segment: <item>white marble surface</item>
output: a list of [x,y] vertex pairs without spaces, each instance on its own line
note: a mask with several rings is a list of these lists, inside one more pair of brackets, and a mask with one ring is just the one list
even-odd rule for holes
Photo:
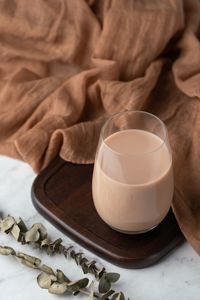
[[[132,300],[200,300],[200,259],[187,242],[185,243],[156,265],[145,269],[137,270],[128,270],[119,268],[97,257],[93,254],[84,249],[82,250],[90,257],[98,260],[110,271],[118,272],[122,275],[120,281],[115,288],[123,290],[127,296]],[[53,238],[62,237],[66,244],[74,244],[71,240],[62,234],[38,214],[32,205],[30,194],[31,185],[34,179],[35,175],[29,166],[26,164],[6,157],[0,156],[0,209],[5,215],[10,214],[16,217],[20,216],[30,225],[35,222],[43,222],[48,229],[49,234]],[[11,257],[0,256],[0,300],[11,300],[60,299],[66,299],[67,297],[61,297],[49,294],[46,290],[41,290],[36,284],[37,271],[25,267],[17,262]],[[13,240],[10,236],[0,233],[0,244],[11,246],[18,250],[32,254],[41,258],[43,262],[53,267],[62,269],[70,278],[75,280],[82,277],[82,273],[72,261],[67,261],[61,257],[49,258],[46,254],[42,253],[38,250],[33,250],[28,246],[22,246]],[[84,299],[84,297],[77,296],[76,298],[70,297],[67,299]]]

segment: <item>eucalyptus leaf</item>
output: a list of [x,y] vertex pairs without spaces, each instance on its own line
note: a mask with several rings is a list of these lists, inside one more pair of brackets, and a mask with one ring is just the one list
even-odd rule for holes
[[75,252],[76,251],[72,250],[70,252],[70,257],[73,259],[75,259]]
[[82,263],[84,264],[81,264],[81,267],[84,274],[85,274],[89,273],[89,269],[86,263]]
[[16,222],[14,218],[11,216],[6,217],[5,219],[1,220],[0,224],[0,228],[2,232],[6,232],[7,233],[13,226]]
[[20,260],[20,258],[23,259],[31,264],[35,265],[37,267],[41,264],[41,260],[39,258],[32,256],[19,252],[18,254],[17,252],[17,256]]
[[44,264],[41,266],[40,265],[40,270],[50,275],[55,275],[54,271],[53,270],[53,269],[48,266]]
[[13,248],[5,246],[3,247],[4,246],[0,246],[0,255],[15,255],[15,252]]
[[39,223],[37,223],[32,226],[39,231],[40,235],[40,239],[42,240],[46,238],[47,236],[47,231],[43,224]]
[[44,289],[49,289],[53,282],[54,282],[58,279],[56,277],[45,273],[40,273],[37,278],[37,282],[40,287]]
[[18,225],[17,224],[13,224],[15,225],[13,226],[11,232],[16,241],[19,241],[21,236],[20,233],[20,229]]
[[63,294],[67,291],[67,287],[65,283],[61,283],[55,282],[49,287],[49,290],[48,288],[49,293],[56,294]]
[[96,270],[95,267],[89,267],[88,269],[88,273],[95,275],[96,274]]
[[95,276],[97,280],[100,280],[102,276],[103,276],[105,272],[105,268],[103,266],[103,268],[98,271],[97,271]]
[[28,230],[24,222],[20,217],[19,220],[17,223],[17,224],[20,229],[20,231],[24,233]]
[[28,267],[35,269],[37,268],[35,264],[31,263],[31,262],[24,259],[25,258],[17,257],[16,255],[17,260],[21,263]]
[[90,274],[96,275],[96,261],[94,260],[90,260],[92,261],[88,261],[87,264],[87,273],[92,273]]
[[44,247],[49,246],[50,242],[49,242],[48,238],[46,238],[43,240],[42,241],[40,245],[42,247]]
[[99,282],[99,286],[98,288],[100,293],[105,293],[109,291],[111,287],[111,282],[103,275],[100,280]]
[[63,283],[63,282],[70,283],[70,281],[66,276],[61,270],[57,270],[57,274],[56,274],[58,282]]
[[107,279],[111,282],[113,283],[119,280],[120,276],[120,274],[116,273],[107,273],[104,275],[106,279]]
[[59,252],[60,250],[60,246],[62,242],[62,239],[60,238],[56,240],[48,245],[47,250],[46,250],[48,255],[51,255],[55,253],[55,252]]
[[[80,265],[84,264],[88,262],[88,259],[84,257],[80,260]],[[72,251],[71,250],[71,252],[72,252]]]
[[54,241],[54,242],[50,244],[54,251],[58,251],[59,249],[60,244],[62,243],[62,239],[60,238]]
[[46,250],[47,249],[46,251],[49,256],[53,254],[54,252],[54,250],[52,246],[51,245],[47,246]]
[[68,284],[67,283],[68,291],[73,292],[75,292],[83,288],[86,288],[89,282],[89,279],[88,278],[84,278],[77,281],[73,282],[72,282]]
[[77,252],[79,253],[76,253],[74,258],[77,265],[79,265],[82,258],[83,254],[82,252]]
[[95,266],[96,262],[95,260],[91,260],[93,261],[89,261],[87,264],[88,268],[90,268],[94,266]]
[[80,265],[84,274],[87,274],[89,271],[89,269],[87,265],[88,261],[85,257],[80,260]]
[[25,234],[25,240],[27,243],[30,242],[37,242],[40,238],[40,233],[37,227],[33,225],[30,230],[28,230]]

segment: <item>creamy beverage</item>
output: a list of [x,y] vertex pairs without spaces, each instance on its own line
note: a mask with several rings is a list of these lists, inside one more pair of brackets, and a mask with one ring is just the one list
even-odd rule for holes
[[127,233],[137,233],[146,231],[158,225],[165,217],[170,207],[173,195],[173,177],[171,155],[164,141],[156,135],[147,131],[135,129],[127,129],[115,133],[105,138],[100,147],[97,159],[95,164],[93,178],[93,198],[96,209],[101,218],[109,225],[115,229]]

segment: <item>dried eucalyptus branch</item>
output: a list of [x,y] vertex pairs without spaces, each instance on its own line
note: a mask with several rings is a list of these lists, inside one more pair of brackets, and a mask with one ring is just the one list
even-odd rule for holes
[[[84,278],[74,282],[70,281],[66,276],[61,270],[53,271],[53,269],[47,265],[41,264],[41,260],[39,258],[31,256],[21,252],[16,252],[13,248],[5,246],[0,246],[0,255],[9,255],[13,256],[21,263],[31,268],[41,271],[37,278],[37,282],[40,287],[44,289],[48,289],[48,292],[54,294],[60,294],[69,293],[73,295],[77,295],[78,293],[82,293],[88,295],[91,293],[87,288],[89,282],[88,278]],[[94,297],[100,299],[100,296],[94,294]]]
[[[90,273],[94,275],[97,281],[99,281],[98,289],[101,296],[100,300],[110,299],[115,300],[124,300],[125,298],[122,292],[116,292],[111,288],[112,284],[118,281],[121,276],[117,273],[107,273],[104,267],[100,268],[97,265],[96,261],[87,259],[82,252],[76,252],[73,246],[69,246],[67,247],[62,244],[62,239],[59,238],[52,242],[48,237],[47,229],[40,223],[35,223],[29,230],[21,218],[17,222],[12,216],[8,216],[4,219],[0,218],[0,230],[5,233],[10,234],[14,237],[16,241],[20,242],[22,244],[28,244],[41,249],[45,251],[48,255],[59,254],[63,254],[65,258],[69,258],[69,257],[75,261],[77,265],[81,267],[84,274]],[[96,295],[93,296],[96,297]]]

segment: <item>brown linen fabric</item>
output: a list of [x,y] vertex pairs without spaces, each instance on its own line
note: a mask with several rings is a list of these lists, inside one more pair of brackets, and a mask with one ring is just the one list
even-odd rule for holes
[[173,152],[175,179],[175,196],[173,202],[173,210],[183,233],[196,251],[200,254],[200,53],[200,1],[196,0],[87,0],[36,0],[32,1],[22,0],[0,0],[0,153],[26,161],[37,172],[44,168],[58,153],[63,159],[77,163],[93,163],[100,128],[105,119],[111,114],[129,109],[145,110],[157,114],[167,125]]

